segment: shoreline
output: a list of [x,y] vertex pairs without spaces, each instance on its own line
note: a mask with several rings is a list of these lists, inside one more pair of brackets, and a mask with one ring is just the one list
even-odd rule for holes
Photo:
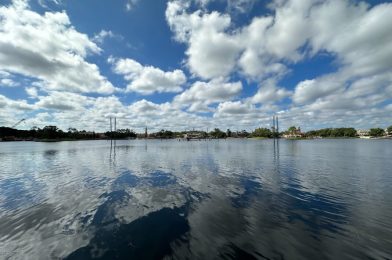
[[[129,141],[138,140],[178,140],[178,138],[133,138],[111,139],[70,139],[65,138],[61,139],[36,139],[14,140],[1,140],[0,138],[0,143],[23,142],[34,142],[49,143],[64,142],[87,141],[122,141],[131,140]],[[368,138],[354,137],[325,137],[321,138],[319,137],[315,138],[309,137],[311,138],[277,138],[259,137],[241,138],[237,138],[229,137],[227,138],[221,138],[207,139],[210,140],[236,140],[243,139],[256,141],[261,140],[287,140],[291,141],[310,140],[320,140],[324,139],[331,140],[335,139],[336,140],[358,139],[365,140],[392,140],[392,137],[372,137]],[[204,140],[203,138],[199,140]]]

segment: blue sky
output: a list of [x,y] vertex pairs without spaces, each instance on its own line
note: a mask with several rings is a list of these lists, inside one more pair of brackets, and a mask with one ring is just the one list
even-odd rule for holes
[[152,129],[202,129],[218,127],[236,130],[270,126],[272,114],[280,115],[282,128],[298,125],[305,129],[352,126],[359,128],[382,127],[392,125],[392,5],[389,1],[309,0],[277,0],[273,1],[249,0],[196,0],[192,1],[174,0],[167,1],[139,0],[98,1],[58,0],[0,0],[0,125],[10,126],[22,118],[27,119],[19,128],[42,127],[53,123],[64,129],[69,127],[102,131],[107,130],[109,117],[117,117],[120,127],[141,131],[145,125]]

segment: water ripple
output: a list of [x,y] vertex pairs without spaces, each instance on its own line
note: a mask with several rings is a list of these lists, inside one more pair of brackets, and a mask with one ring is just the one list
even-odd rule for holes
[[362,140],[324,140],[306,141],[238,140],[189,142],[143,140],[109,142],[105,141],[46,143],[0,143],[0,258],[25,259],[90,259],[95,257],[110,259],[158,259],[162,258],[185,259],[392,259],[392,177],[390,173],[392,150],[388,142],[359,142]]

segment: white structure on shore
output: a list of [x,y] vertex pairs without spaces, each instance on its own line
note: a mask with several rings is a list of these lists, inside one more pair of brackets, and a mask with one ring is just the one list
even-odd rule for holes
[[369,130],[357,130],[357,134],[359,138],[369,139],[369,137],[370,139]]
[[304,135],[301,131],[301,128],[299,127],[297,128],[295,128],[288,131],[284,134],[283,133],[283,138],[290,139],[300,138],[304,137]]
[[206,137],[203,132],[199,131],[190,131],[184,134],[184,139],[190,140],[193,139],[202,139],[206,138]]
[[387,128],[383,131],[385,132],[385,136],[388,137],[392,137],[392,132],[388,132],[388,128]]

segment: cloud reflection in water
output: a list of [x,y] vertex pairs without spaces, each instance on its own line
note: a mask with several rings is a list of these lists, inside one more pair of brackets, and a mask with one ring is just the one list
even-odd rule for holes
[[[20,258],[27,254],[38,259],[62,258],[85,259],[96,257],[111,259],[119,258],[156,259],[166,257],[178,259],[191,258],[261,259],[298,258],[336,259],[343,255],[358,258],[386,258],[390,257],[392,223],[388,217],[392,211],[390,193],[385,183],[370,182],[364,187],[362,180],[367,177],[370,162],[376,170],[373,174],[387,182],[392,180],[385,177],[391,163],[385,160],[391,153],[383,143],[372,143],[375,149],[383,152],[371,162],[362,159],[355,150],[348,150],[343,147],[362,145],[353,140],[336,142],[327,140],[306,142],[233,140],[212,142],[141,141],[117,141],[111,151],[108,142],[69,142],[47,145],[38,143],[27,143],[23,153],[2,152],[4,174],[0,176],[0,221],[0,242],[13,248],[3,253],[6,257]],[[367,208],[373,205],[377,201],[378,211],[368,212]],[[371,197],[362,196],[370,187],[373,192]],[[341,160],[340,150],[344,151],[345,161]],[[27,159],[33,156],[38,159],[32,161]]]

